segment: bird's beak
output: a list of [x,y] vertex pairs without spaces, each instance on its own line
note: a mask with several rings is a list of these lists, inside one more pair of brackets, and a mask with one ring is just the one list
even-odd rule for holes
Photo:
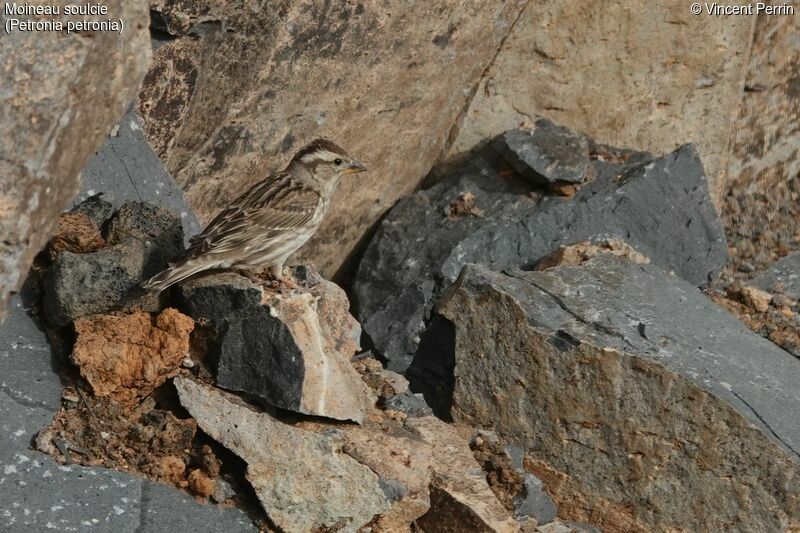
[[363,164],[357,161],[352,161],[345,170],[343,174],[353,174],[366,171],[367,169]]

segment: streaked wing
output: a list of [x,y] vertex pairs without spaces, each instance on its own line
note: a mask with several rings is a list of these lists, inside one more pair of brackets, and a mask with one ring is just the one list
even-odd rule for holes
[[208,253],[224,253],[243,249],[260,243],[309,224],[320,204],[320,197],[315,191],[284,172],[272,176],[254,186],[239,197],[216,217],[201,234],[192,239],[190,246],[181,259],[185,259]]

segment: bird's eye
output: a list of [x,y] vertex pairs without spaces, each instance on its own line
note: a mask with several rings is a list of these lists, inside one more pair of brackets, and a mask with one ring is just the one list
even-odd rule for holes
[[334,161],[334,165],[339,166],[341,165],[343,161],[342,160],[341,158],[336,158]]

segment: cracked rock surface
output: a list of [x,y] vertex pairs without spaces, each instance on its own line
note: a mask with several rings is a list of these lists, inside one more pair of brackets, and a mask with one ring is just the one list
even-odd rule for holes
[[437,312],[453,326],[454,390],[452,411],[455,419],[494,429],[500,436],[524,447],[526,469],[544,482],[559,507],[559,516],[617,530],[648,531],[686,528],[690,530],[724,530],[733,526],[745,530],[780,530],[797,526],[800,515],[800,422],[799,363],[796,358],[755,334],[686,281],[663,272],[657,266],[637,264],[603,254],[579,265],[559,266],[540,272],[512,271],[505,275],[474,264],[465,267],[458,281],[440,301]]

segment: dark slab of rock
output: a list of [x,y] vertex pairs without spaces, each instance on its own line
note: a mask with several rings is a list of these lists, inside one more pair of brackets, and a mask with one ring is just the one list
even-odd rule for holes
[[343,291],[333,283],[323,280],[315,273],[307,277],[315,282],[306,289],[284,293],[266,289],[237,274],[225,273],[191,280],[181,286],[185,310],[195,319],[208,319],[217,333],[211,351],[211,363],[216,369],[217,385],[229,390],[245,392],[258,396],[274,406],[302,413],[361,422],[368,404],[366,387],[349,360],[359,347],[360,327],[348,310],[349,304]]
[[[137,293],[141,283],[167,266],[168,262],[183,250],[183,230],[178,217],[165,209],[146,202],[135,201],[125,203],[105,224],[105,236],[110,246],[91,253],[60,252],[47,274],[43,286],[43,306],[46,319],[56,326],[64,326],[79,317],[109,311],[122,305]],[[97,204],[97,200],[89,200],[90,205],[85,209],[99,215],[107,208],[102,204],[97,208],[90,204]],[[75,208],[80,209],[83,203]]]
[[589,519],[594,525],[615,524],[632,531],[665,528],[723,531],[731,523],[744,530],[783,530],[800,515],[800,390],[800,361],[746,328],[740,321],[710,301],[691,284],[652,265],[637,264],[603,254],[579,265],[561,266],[538,272],[509,271],[506,275],[478,265],[468,265],[436,309],[453,327],[453,416],[460,421],[494,429],[500,437],[525,448],[525,468],[544,480],[559,480],[547,486],[558,507],[569,505],[572,519]]
[[779,292],[795,300],[800,300],[800,252],[795,252],[784,257],[776,262],[767,270],[752,280],[749,284],[764,290],[774,291]]
[[[695,149],[689,145],[653,161],[648,154],[625,151],[592,144],[594,181],[584,186],[571,199],[547,196],[537,202],[528,183],[518,177],[499,174],[496,154],[487,149],[442,183],[401,200],[386,217],[364,254],[354,285],[360,319],[367,334],[393,370],[405,371],[417,350],[434,297],[455,280],[464,264],[471,262],[485,264],[497,270],[515,267],[529,267],[560,246],[594,238],[623,238],[655,263],[696,285],[703,284],[727,263],[727,250],[723,232],[708,194],[707,181]],[[468,192],[480,215],[448,216],[450,205]]]
[[536,121],[534,127],[529,130],[518,129],[508,131],[496,140],[495,147],[503,157],[507,161],[523,176],[535,183],[544,185],[562,182],[571,183],[580,183],[593,176],[593,168],[591,164],[588,139],[583,135],[574,132],[565,127],[556,125],[547,119],[541,118]]

